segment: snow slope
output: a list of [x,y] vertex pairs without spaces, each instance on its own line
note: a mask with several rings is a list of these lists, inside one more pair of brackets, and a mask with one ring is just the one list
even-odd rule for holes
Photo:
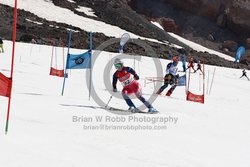
[[[82,166],[95,167],[103,166],[116,167],[138,166],[149,167],[211,167],[219,167],[223,166],[232,167],[248,167],[250,163],[249,138],[250,140],[249,121],[250,115],[248,105],[248,100],[250,89],[250,82],[238,78],[241,74],[240,70],[217,67],[211,94],[206,96],[205,104],[201,104],[185,101],[184,87],[178,87],[171,97],[159,96],[152,104],[161,112],[156,115],[135,114],[131,115],[119,115],[108,112],[100,108],[92,98],[89,102],[86,81],[86,70],[71,70],[67,79],[64,96],[61,96],[62,78],[48,76],[49,72],[51,53],[51,47],[45,46],[17,43],[16,50],[14,74],[9,133],[4,136],[4,130],[6,115],[7,98],[0,96],[0,166],[9,167],[34,167],[54,166],[67,167],[71,166],[78,167]],[[104,79],[110,78],[115,69],[112,67],[110,74],[104,72],[105,67],[112,65],[110,61],[118,54],[101,52],[93,67],[93,76],[94,88],[98,95],[103,101],[107,102],[110,96],[104,83]],[[153,65],[153,59],[143,56],[140,61],[136,61],[135,68],[140,76],[144,95],[147,99],[154,92],[153,85],[149,83],[145,88],[143,78],[156,75],[156,69]],[[4,40],[5,53],[0,55],[0,71],[9,77],[10,70],[11,42]],[[121,99],[114,97],[109,104],[112,106],[127,109],[125,102]],[[192,90],[199,92],[199,74],[192,74]],[[115,130],[110,127],[115,128],[119,126],[129,126],[134,128],[143,126],[146,130],[129,130],[123,129]],[[215,66],[206,66],[206,73],[210,75],[210,83]],[[125,64],[134,67],[134,59],[125,59]],[[73,122],[76,116],[88,119],[83,122]],[[160,60],[163,70],[169,61]],[[71,53],[82,53],[82,50],[71,49]],[[102,117],[103,121],[97,122],[95,117]],[[170,122],[160,123],[159,119],[163,119]],[[158,119],[155,124],[147,120]],[[134,99],[136,106],[140,105],[139,101]],[[108,118],[112,118],[114,122],[109,122]],[[88,126],[92,126],[92,130],[87,130]],[[58,55],[58,62],[63,60]],[[120,83],[117,89],[121,90]],[[147,130],[148,126],[154,129]],[[62,48],[57,48],[58,52]],[[135,119],[145,119],[140,121]]]
[[[16,50],[13,87],[9,130],[8,134],[4,136],[7,102],[7,97],[0,97],[0,166],[9,167],[42,167],[46,166],[75,167],[85,166],[92,167],[106,166],[113,167],[125,167],[129,166],[136,167],[211,167],[219,167],[223,166],[232,167],[248,167],[250,164],[249,137],[250,139],[248,99],[250,90],[249,82],[245,79],[238,79],[241,74],[240,70],[210,66],[206,66],[206,74],[210,74],[208,80],[210,85],[214,67],[216,70],[214,84],[210,95],[206,95],[205,104],[201,104],[185,101],[185,87],[178,87],[171,97],[160,96],[153,102],[153,106],[161,112],[156,115],[137,114],[129,115],[114,114],[102,109],[92,98],[88,101],[88,89],[86,83],[86,70],[71,70],[66,81],[64,96],[61,96],[62,78],[49,76],[51,53],[51,47],[21,43],[16,43]],[[64,22],[82,28],[87,31],[93,31],[93,25],[97,32],[102,32],[109,36],[115,36],[120,37],[125,31],[113,26],[75,15],[70,11],[56,7],[49,1],[36,0],[36,5],[30,5],[34,0],[18,0],[19,8],[27,10],[49,20]],[[111,95],[108,91],[112,86],[104,86],[104,80],[110,80],[113,72],[112,59],[119,54],[101,52],[93,67],[93,87],[99,97],[103,102],[107,103]],[[125,59],[125,64],[134,67],[140,76],[140,82],[143,87],[143,95],[148,99],[155,92],[153,84],[148,84],[144,88],[144,78],[155,76],[158,68],[163,73],[166,66],[169,61],[160,59],[162,69],[153,65],[155,59],[144,57],[135,57],[141,60],[134,63],[134,59]],[[4,40],[5,53],[0,53],[0,72],[10,76],[11,47],[12,43]],[[126,109],[127,107],[123,99],[119,99],[121,93],[114,94],[109,106]],[[192,74],[192,81],[191,90],[196,93],[201,93],[200,82],[200,74]],[[54,58],[53,66],[62,67],[62,48],[57,48],[57,65]],[[8,0],[2,0],[1,3],[13,6],[13,2]],[[84,50],[71,49],[71,53],[82,53]],[[110,73],[104,72],[107,67],[112,68]],[[136,106],[142,105],[139,101],[134,99]],[[67,21],[65,17],[75,18]],[[122,89],[118,82],[118,90]],[[103,119],[98,122],[97,117]]]

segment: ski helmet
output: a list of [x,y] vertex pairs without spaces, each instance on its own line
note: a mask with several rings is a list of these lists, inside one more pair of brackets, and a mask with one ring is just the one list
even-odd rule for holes
[[116,68],[121,67],[123,67],[123,61],[122,63],[121,59],[117,58],[114,60],[114,65]]
[[178,61],[178,57],[176,56],[174,56],[172,60],[173,60],[173,62],[177,63]]

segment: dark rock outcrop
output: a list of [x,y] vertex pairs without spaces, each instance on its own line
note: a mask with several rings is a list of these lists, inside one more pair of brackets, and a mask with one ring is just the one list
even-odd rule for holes
[[227,15],[227,24],[228,28],[237,33],[237,34],[241,34],[246,36],[250,36],[250,19],[249,21],[250,15],[250,1],[248,0],[231,0],[231,3],[228,2],[227,5],[227,9],[226,7],[225,11]]
[[178,1],[176,0],[157,0],[159,1],[174,5],[174,6],[183,10],[185,10],[198,15],[207,17],[215,21],[219,26],[224,27],[227,23],[227,27],[231,30],[238,34],[245,35],[250,35],[250,20],[249,22],[250,14],[250,1],[246,0],[192,0]]
[[174,20],[170,18],[160,18],[156,20],[164,29],[164,30],[168,32],[172,32],[178,34],[180,33],[180,31]]
[[[246,44],[246,40],[250,35],[250,1],[242,0],[187,0],[183,1],[169,0],[143,0],[143,2],[139,0],[128,0],[128,4],[138,13],[143,15],[150,20],[157,20],[157,18],[169,18],[173,20],[172,23],[174,22],[178,28],[179,35],[192,41],[200,44],[211,49],[212,49],[226,53],[230,55],[235,56],[235,51],[237,48],[237,44],[245,46]],[[235,41],[235,43],[228,44],[227,42],[225,44],[224,41],[231,41]],[[171,25],[169,29],[170,31],[174,31],[171,27],[175,27]],[[250,56],[247,52],[245,56],[250,58]],[[223,45],[228,45],[226,47],[222,47]],[[157,22],[161,23],[160,21]]]
[[224,49],[225,48],[226,48],[233,52],[235,52],[236,51],[238,47],[238,43],[235,43],[237,42],[230,40],[226,40],[228,41],[224,41],[222,45]]
[[246,41],[246,45],[247,49],[250,49],[250,38],[247,38]]

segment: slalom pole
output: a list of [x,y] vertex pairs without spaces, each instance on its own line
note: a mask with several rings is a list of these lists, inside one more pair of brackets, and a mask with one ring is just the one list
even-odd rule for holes
[[203,93],[204,101],[203,101],[205,104],[205,63],[203,58],[203,73],[202,71],[203,77]]
[[185,72],[185,77],[186,75],[185,79],[186,77],[185,82],[186,82],[185,87],[185,94],[187,94],[187,76],[186,63],[186,55],[185,54],[183,55],[184,59],[184,69],[183,69]]
[[54,40],[54,44],[55,54],[55,65],[56,69],[58,69],[57,66],[57,53],[56,42]]
[[185,72],[186,74],[186,54],[184,54],[183,58],[184,56],[184,66],[183,64],[184,69],[183,69]]
[[54,46],[52,44],[52,50],[51,63],[50,67],[52,67],[53,63],[53,60],[54,56],[53,58],[54,52]]
[[216,68],[214,68],[214,71],[212,80],[210,88],[209,95],[211,94],[211,91],[214,79]]
[[189,71],[188,84],[186,94],[188,93],[190,84],[190,77],[191,69],[189,67]]
[[199,72],[199,92],[201,89],[201,79],[203,74],[200,74]]
[[62,45],[63,51],[62,49],[63,53],[63,69],[65,69],[65,61],[64,48],[64,44],[62,40]]
[[11,73],[10,77],[11,81],[10,90],[10,95],[8,101],[7,117],[6,120],[5,133],[6,135],[8,131],[9,121],[10,111],[11,95],[12,90],[13,76],[14,61],[15,49],[16,34],[16,30],[17,16],[17,0],[15,0],[14,15],[13,33],[13,37],[12,41],[13,39],[12,54],[11,69]]
[[72,33],[72,31],[70,31],[68,44],[68,48],[67,57],[66,64],[64,72],[64,79],[63,84],[62,91],[61,95],[63,96],[64,92],[66,77],[67,73],[67,65],[69,58],[69,51],[71,43]]
[[67,68],[66,70],[67,65],[69,57],[69,55],[67,55],[66,66],[65,65],[64,76],[63,85],[61,94],[63,97],[65,85],[67,73],[67,70],[66,72]]
[[89,101],[91,96],[92,81],[92,32],[90,32],[90,79],[89,83],[90,81],[89,86]]
[[206,94],[208,94],[209,86],[209,70],[208,70],[207,83],[207,90]]

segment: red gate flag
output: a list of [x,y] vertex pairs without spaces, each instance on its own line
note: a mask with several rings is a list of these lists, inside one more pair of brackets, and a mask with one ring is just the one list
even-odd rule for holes
[[63,77],[64,77],[64,68],[63,70],[59,70],[52,67],[51,67],[50,71],[50,75],[54,76]]
[[204,94],[200,95],[198,95],[194,94],[189,91],[188,90],[186,99],[189,101],[197,102],[202,103],[204,103]]
[[1,73],[0,74],[0,96],[3,96],[10,97],[11,89],[11,79],[6,77],[6,76]]

